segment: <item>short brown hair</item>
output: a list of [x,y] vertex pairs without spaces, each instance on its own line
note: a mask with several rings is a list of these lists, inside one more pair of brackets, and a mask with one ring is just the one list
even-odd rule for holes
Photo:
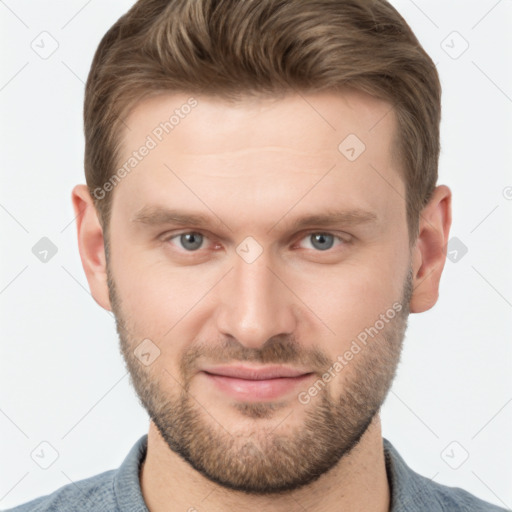
[[427,203],[436,185],[438,172],[441,87],[436,67],[400,14],[385,0],[140,0],[111,27],[101,41],[94,57],[86,87],[84,111],[86,180],[106,236],[111,212],[112,194],[97,198],[93,191],[102,187],[115,173],[123,127],[123,119],[143,97],[162,92],[217,95],[229,100],[252,94],[280,94],[297,90],[304,92],[334,91],[349,86],[390,102],[397,120],[395,139],[396,158],[406,186],[406,209],[410,243],[417,239],[420,212]]

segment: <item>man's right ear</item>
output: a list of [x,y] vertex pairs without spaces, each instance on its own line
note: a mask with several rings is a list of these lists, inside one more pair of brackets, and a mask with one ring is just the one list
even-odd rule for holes
[[76,219],[79,251],[82,263],[93,298],[103,308],[110,311],[112,310],[110,302],[107,281],[106,261],[103,232],[93,201],[88,189],[87,185],[81,184],[75,186],[72,191],[72,201]]

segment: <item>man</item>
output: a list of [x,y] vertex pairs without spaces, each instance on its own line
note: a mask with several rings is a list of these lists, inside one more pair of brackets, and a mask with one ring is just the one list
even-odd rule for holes
[[292,0],[141,0],[102,38],[87,83],[85,103],[85,165],[87,184],[73,188],[80,254],[93,297],[101,306],[115,313],[121,349],[136,391],[151,420],[148,435],[140,438],[120,468],[67,486],[12,510],[226,511],[230,510],[471,511],[501,510],[459,489],[444,487],[414,473],[381,433],[379,410],[393,381],[410,312],[424,312],[436,304],[451,222],[451,190],[437,182],[441,85],[434,65],[400,15],[384,0]]

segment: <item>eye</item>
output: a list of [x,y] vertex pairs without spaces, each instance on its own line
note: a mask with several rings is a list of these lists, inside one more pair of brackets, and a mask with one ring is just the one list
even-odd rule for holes
[[330,233],[322,232],[311,232],[305,236],[302,240],[310,241],[310,247],[305,247],[309,249],[312,248],[321,251],[325,251],[331,249],[334,245],[336,239],[340,240],[343,243],[348,243],[348,242],[337,236]]
[[[327,251],[331,249],[336,245],[344,245],[350,243],[350,240],[346,240],[339,236],[326,232],[317,231],[308,233],[300,239],[299,246],[306,249],[312,249],[316,251]],[[204,246],[208,238],[201,233],[193,231],[188,232],[184,232],[169,236],[164,240],[178,246],[186,252],[196,252]]]
[[184,249],[189,252],[193,252],[200,248],[203,243],[205,237],[201,233],[195,232],[186,232],[169,237],[166,241],[170,241],[178,237],[179,242]]

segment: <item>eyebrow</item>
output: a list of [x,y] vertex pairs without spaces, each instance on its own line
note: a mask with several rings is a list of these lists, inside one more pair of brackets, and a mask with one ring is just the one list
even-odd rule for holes
[[[131,220],[134,223],[139,223],[152,226],[157,226],[169,224],[173,224],[183,226],[195,226],[199,228],[204,228],[213,226],[218,227],[225,224],[219,217],[205,215],[201,213],[195,213],[155,206],[145,206],[134,215]],[[294,219],[289,225],[289,229],[296,230],[315,225],[325,227],[337,225],[352,226],[373,223],[378,220],[378,216],[374,212],[358,208],[347,210],[330,210],[320,213],[307,215]],[[277,221],[269,231],[273,230],[277,224],[282,223],[286,215]]]
[[295,219],[291,224],[291,228],[295,230],[301,229],[308,226],[317,225],[327,227],[336,225],[353,226],[364,224],[374,223],[379,218],[374,212],[356,208],[357,209],[345,210],[328,210],[322,213],[308,215]]
[[141,209],[132,217],[131,221],[135,223],[140,223],[148,225],[155,225],[155,226],[168,224],[187,225],[195,225],[199,227],[205,227],[211,225],[220,225],[224,223],[217,217],[212,218],[200,213],[193,213],[175,209],[170,209],[157,206],[146,206]]

